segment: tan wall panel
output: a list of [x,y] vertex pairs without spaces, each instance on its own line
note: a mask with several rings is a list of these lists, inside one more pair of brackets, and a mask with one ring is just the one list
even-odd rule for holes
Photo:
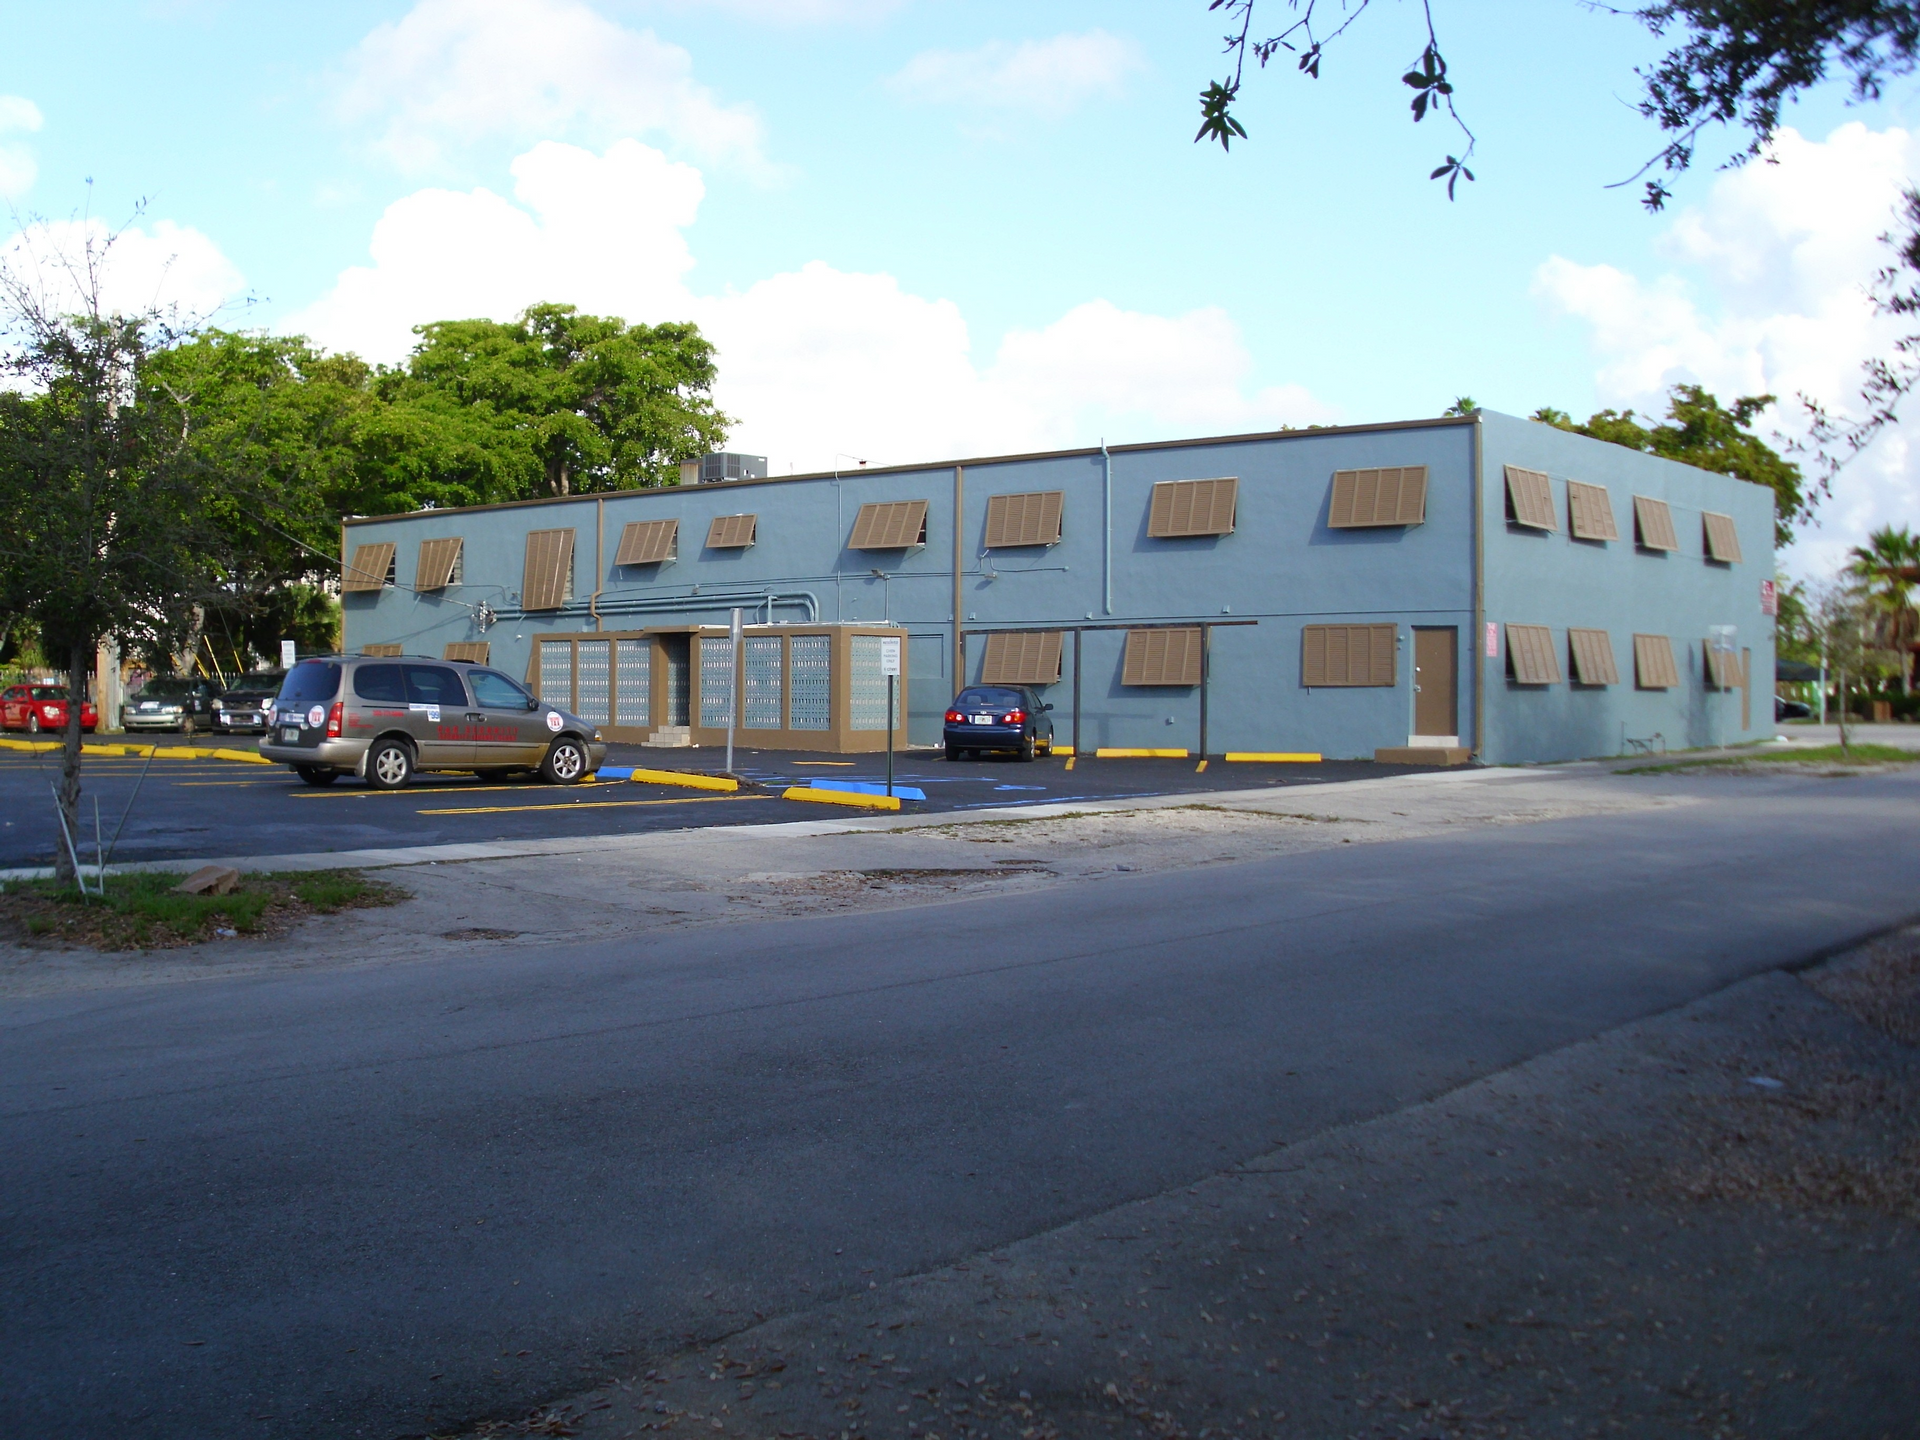
[[895,502],[869,502],[860,507],[848,546],[856,550],[902,550],[925,542],[928,500],[912,500]]
[[739,515],[715,517],[711,522],[706,540],[706,548],[745,548],[754,545],[757,533],[757,514],[741,514]]
[[1556,684],[1562,677],[1550,627],[1534,625],[1507,624],[1506,629],[1508,675],[1519,684]]
[[1203,632],[1199,627],[1172,629],[1135,630],[1128,632],[1123,664],[1122,684],[1129,686],[1193,686],[1201,683]]
[[1633,638],[1636,687],[1644,689],[1664,689],[1679,686],[1679,677],[1671,643],[1668,636],[1636,633]]
[[404,652],[403,646],[398,643],[377,643],[362,646],[360,652],[361,656],[388,658],[401,656]]
[[420,545],[416,573],[415,589],[421,591],[441,590],[448,586],[461,553],[462,540],[459,536],[422,541]]
[[1044,545],[1056,544],[1061,537],[1064,500],[1063,490],[990,496],[988,503],[985,540],[985,548]]
[[391,542],[379,542],[356,546],[350,563],[343,572],[342,589],[343,593],[376,592],[384,588],[393,567],[396,545]]
[[558,609],[565,603],[572,589],[572,572],[575,531],[570,529],[531,531],[527,536],[522,591],[522,609],[528,611]]
[[1714,648],[1710,642],[1703,641],[1703,651],[1706,661],[1706,678],[1709,685],[1716,689],[1729,690],[1741,688],[1742,682],[1740,662],[1735,652]]
[[1636,542],[1641,548],[1666,551],[1676,551],[1680,548],[1667,501],[1636,495],[1633,499],[1635,515]]
[[1335,472],[1329,508],[1329,528],[1357,528],[1419,524],[1424,522],[1428,472],[1426,465],[1355,470]]
[[1147,535],[1153,538],[1175,538],[1227,534],[1235,530],[1237,503],[1237,477],[1200,480],[1160,482],[1152,487]]
[[1556,508],[1553,501],[1551,482],[1546,473],[1507,464],[1505,471],[1508,517],[1515,524],[1550,531],[1558,531]]
[[678,519],[664,520],[628,522],[624,525],[615,560],[617,566],[661,563],[676,558]]
[[1734,520],[1732,516],[1706,511],[1703,515],[1704,549],[1708,559],[1730,564],[1742,562],[1742,555]]
[[1607,487],[1569,480],[1567,484],[1569,506],[1570,532],[1574,538],[1595,541],[1616,541],[1619,537]]
[[1601,629],[1570,628],[1568,632],[1574,682],[1585,685],[1612,685],[1620,682],[1609,633]]
[[1064,632],[1027,632],[1018,634],[1001,632],[987,635],[981,671],[981,683],[1045,685],[1058,682],[1060,676]]

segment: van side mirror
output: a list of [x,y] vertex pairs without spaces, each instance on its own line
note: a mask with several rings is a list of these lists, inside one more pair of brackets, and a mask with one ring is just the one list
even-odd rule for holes
[[541,703],[537,698],[529,697],[526,702],[526,708],[529,713],[538,710]]

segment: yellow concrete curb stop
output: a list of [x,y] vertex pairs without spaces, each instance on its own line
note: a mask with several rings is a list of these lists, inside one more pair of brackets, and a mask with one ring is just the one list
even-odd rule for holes
[[1302,763],[1320,763],[1324,757],[1319,752],[1227,752],[1223,758],[1229,762]]
[[[200,759],[216,759],[238,763],[269,764],[276,763],[256,753],[221,747],[165,746],[134,744],[82,743],[82,755],[109,757]],[[63,748],[62,742],[37,742],[0,738],[0,748],[37,753],[55,752]]]
[[715,777],[687,772],[634,768],[628,778],[631,782],[676,785],[692,788],[730,792],[739,790],[739,781],[729,778]]
[[1189,758],[1188,749],[1155,748],[1099,748],[1094,751],[1095,758]]
[[898,811],[902,808],[899,796],[871,795],[850,791],[838,791],[805,787],[791,787],[783,792],[782,798],[789,800],[807,801],[881,810]]

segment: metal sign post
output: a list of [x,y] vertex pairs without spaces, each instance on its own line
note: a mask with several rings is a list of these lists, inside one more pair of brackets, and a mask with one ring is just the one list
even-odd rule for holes
[[894,759],[895,691],[897,680],[901,672],[901,638],[895,637],[881,637],[880,646],[881,669],[887,680],[887,796],[892,797],[894,789]]
[[730,613],[729,629],[731,654],[729,680],[729,699],[727,721],[727,743],[726,772],[731,775],[734,769],[734,746],[736,715],[741,696],[740,660],[742,632],[742,610],[734,607]]

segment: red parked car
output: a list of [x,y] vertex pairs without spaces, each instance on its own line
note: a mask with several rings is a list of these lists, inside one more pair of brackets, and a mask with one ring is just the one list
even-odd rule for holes
[[[9,730],[25,730],[31,733],[64,730],[68,722],[68,691],[63,685],[24,685],[10,687],[0,694],[0,727]],[[96,707],[90,702],[83,702],[81,708],[82,730],[94,732],[98,722]]]

